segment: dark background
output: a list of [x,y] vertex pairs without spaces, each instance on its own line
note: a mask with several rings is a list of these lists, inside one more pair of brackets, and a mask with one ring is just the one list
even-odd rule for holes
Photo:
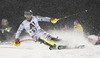
[[[100,0],[0,0],[0,22],[3,18],[7,18],[9,22],[9,25],[14,27],[15,31],[16,31],[19,25],[24,19],[24,11],[28,9],[31,9],[33,11],[33,15],[37,16],[35,15],[45,16],[53,18],[59,18],[70,15],[80,12],[82,13],[80,13],[78,14],[70,17],[66,19],[58,21],[57,24],[55,24],[44,22],[40,22],[40,26],[45,30],[54,29],[54,28],[58,29],[64,26],[65,25],[66,25],[70,28],[74,27],[73,26],[73,21],[78,20],[79,20],[80,24],[82,24],[83,28],[84,28],[85,32],[89,32],[91,34],[97,34],[100,30]],[[83,11],[87,9],[88,10],[87,14],[86,12],[82,12]]]

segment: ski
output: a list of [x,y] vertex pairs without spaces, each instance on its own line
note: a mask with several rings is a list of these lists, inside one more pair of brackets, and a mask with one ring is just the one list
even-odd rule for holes
[[56,47],[49,47],[50,50],[58,50],[69,49],[81,49],[85,47],[85,45],[81,45],[73,47],[69,47],[65,45],[60,45]]
[[65,49],[81,49],[85,47],[85,45],[81,45],[73,47],[69,47],[65,45],[66,46],[62,45],[59,45],[58,48],[58,50]]

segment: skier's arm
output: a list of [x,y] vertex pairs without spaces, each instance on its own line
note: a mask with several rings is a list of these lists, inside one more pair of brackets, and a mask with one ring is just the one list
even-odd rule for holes
[[36,17],[38,21],[45,21],[53,23],[55,23],[59,20],[61,19],[52,19],[48,17],[42,17],[38,16]]
[[24,28],[23,22],[22,25],[21,23],[16,33],[15,38],[15,43],[10,44],[13,45],[14,45],[18,47],[19,45],[20,47],[20,41],[19,37],[21,33],[21,32]]
[[15,39],[16,37],[16,39],[19,38],[21,32],[24,28],[23,22],[22,25],[21,23],[16,33]]
[[36,16],[36,19],[39,21],[43,21],[50,22],[50,19],[52,18],[46,17]]

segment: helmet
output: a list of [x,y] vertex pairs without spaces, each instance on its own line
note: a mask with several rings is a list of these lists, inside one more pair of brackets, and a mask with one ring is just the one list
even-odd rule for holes
[[29,10],[24,12],[24,17],[32,17],[33,15],[33,14],[32,10]]

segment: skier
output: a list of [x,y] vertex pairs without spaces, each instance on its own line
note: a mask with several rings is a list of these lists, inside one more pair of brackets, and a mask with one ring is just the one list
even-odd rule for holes
[[55,41],[61,41],[58,39],[53,37],[48,33],[46,32],[39,26],[38,21],[45,21],[55,23],[60,19],[52,19],[48,17],[47,17],[33,16],[33,12],[30,10],[24,12],[24,17],[26,18],[20,25],[16,33],[15,38],[15,46],[20,46],[20,41],[19,37],[22,30],[25,29],[33,39],[34,40],[37,42],[41,42],[51,47],[50,48],[50,49],[53,48],[57,47],[56,46],[55,44],[51,42],[52,40]]
[[84,31],[83,33],[83,26],[82,28],[81,23],[80,25],[77,19],[75,22],[74,20],[74,33],[77,34],[83,35]]
[[8,26],[8,20],[6,19],[2,19],[1,23],[0,32],[0,38],[1,36],[0,41],[4,42],[5,41],[11,41],[11,38],[13,34],[13,30],[12,27]]

